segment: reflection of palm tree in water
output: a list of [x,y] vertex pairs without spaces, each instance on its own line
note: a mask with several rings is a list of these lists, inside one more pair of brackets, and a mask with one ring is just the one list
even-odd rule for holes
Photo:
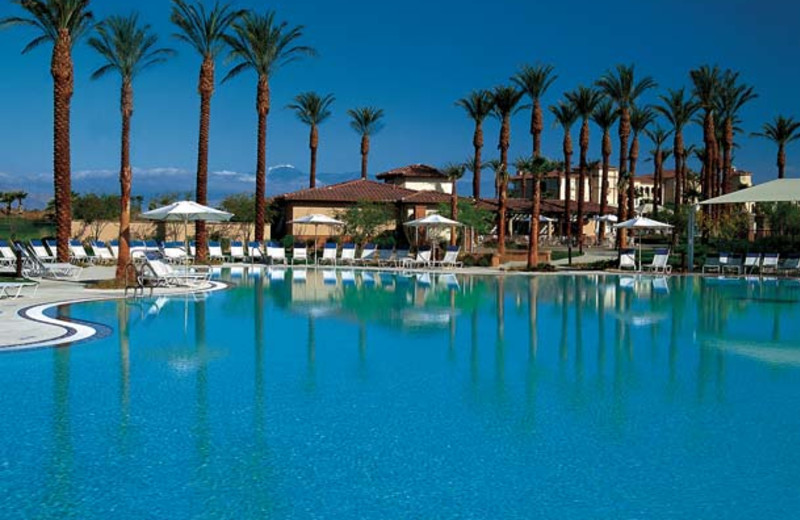
[[367,378],[367,337],[366,322],[362,320],[363,321],[359,321],[358,338],[359,364],[359,376],[362,380]]
[[473,397],[477,399],[480,391],[479,387],[480,377],[479,346],[479,339],[478,318],[479,316],[477,304],[471,315],[471,338],[470,361],[470,383],[473,394]]
[[118,331],[120,372],[120,426],[119,433],[123,451],[127,451],[127,445],[130,417],[130,355],[129,346],[130,340],[129,317],[128,307],[126,301],[118,301],[116,305],[117,307]]
[[316,345],[315,322],[315,318],[310,314],[308,318],[307,337],[307,389],[313,392],[316,388]]
[[538,376],[536,362],[536,358],[538,347],[537,323],[538,303],[537,297],[538,283],[538,279],[534,277],[529,279],[528,284],[529,328],[529,344],[528,361],[526,374],[525,399],[525,413],[523,417],[523,429],[528,432],[533,432],[536,424],[536,401],[538,382]]
[[496,320],[497,328],[497,334],[495,360],[495,367],[498,401],[502,403],[505,399],[505,325],[505,281],[503,277],[498,277],[497,282],[496,308],[497,312]]
[[[69,392],[70,374],[70,345],[66,344],[53,349],[53,396],[54,410],[52,415],[53,419],[53,451],[47,490],[44,499],[45,510],[54,517],[66,518],[80,516],[77,512],[72,495],[73,449],[71,435]],[[69,319],[69,310],[65,307],[57,307],[58,319]]]
[[206,357],[206,301],[199,300],[194,303],[195,335],[195,341],[198,361],[196,383],[196,421],[194,429],[195,445],[198,457],[196,477],[202,486],[209,477],[205,473],[210,456],[210,433],[208,417],[208,387]]

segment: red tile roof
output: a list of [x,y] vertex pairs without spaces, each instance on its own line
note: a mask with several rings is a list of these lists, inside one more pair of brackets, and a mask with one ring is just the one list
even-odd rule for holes
[[398,186],[369,180],[357,179],[322,187],[305,189],[278,196],[274,199],[290,202],[302,201],[307,202],[334,202],[351,203],[363,201],[376,202],[395,202],[418,192]]
[[410,204],[414,203],[421,204],[428,204],[449,203],[451,200],[451,195],[446,193],[431,191],[418,191],[413,194],[403,198],[401,202]]
[[436,168],[425,164],[414,164],[398,168],[381,173],[376,176],[377,179],[385,180],[397,178],[430,178],[440,180],[447,180],[447,176],[442,172]]

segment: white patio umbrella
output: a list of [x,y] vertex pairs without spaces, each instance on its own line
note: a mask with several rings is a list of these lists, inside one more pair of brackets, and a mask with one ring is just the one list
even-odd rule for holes
[[316,237],[318,236],[317,231],[319,225],[339,226],[343,226],[344,222],[335,219],[326,215],[320,214],[311,214],[286,222],[292,224],[303,224],[314,225],[314,235],[315,239],[314,244],[314,251],[315,263],[317,260],[317,244]]
[[[644,217],[640,216],[620,223],[614,226],[615,229],[633,229],[637,230],[648,229],[672,229],[672,225]],[[639,239],[638,244],[639,270],[641,270],[641,241]]]
[[[405,222],[404,225],[416,228],[426,228],[431,227],[435,228],[450,227],[462,227],[465,225],[459,222],[442,216],[438,214],[433,214],[421,218]],[[432,253],[431,251],[432,258],[435,258],[435,241],[432,241]]]
[[174,203],[145,212],[140,215],[142,218],[160,221],[184,221],[185,243],[185,249],[187,260],[189,255],[188,226],[188,221],[228,221],[234,214],[199,204],[193,201],[179,201]]
[[600,215],[593,217],[593,220],[600,222],[614,223],[618,222],[618,217],[615,215],[611,214],[608,214],[604,215]]

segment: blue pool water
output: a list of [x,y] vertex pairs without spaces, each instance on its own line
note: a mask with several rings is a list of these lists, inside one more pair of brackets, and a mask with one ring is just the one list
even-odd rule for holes
[[7,518],[368,518],[557,518],[561,519],[798,518],[800,509],[800,284],[792,281],[738,281],[690,278],[562,276],[520,277],[403,276],[308,270],[271,275],[225,270],[220,276],[235,286],[202,299],[180,298],[80,304],[58,310],[61,315],[111,326],[108,337],[63,348],[0,354],[0,516]]

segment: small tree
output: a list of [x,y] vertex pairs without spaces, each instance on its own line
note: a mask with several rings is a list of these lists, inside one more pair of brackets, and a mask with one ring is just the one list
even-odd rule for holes
[[76,198],[73,207],[73,212],[76,219],[83,220],[86,227],[91,230],[91,235],[94,240],[98,240],[103,229],[108,225],[110,221],[117,219],[119,215],[119,196],[111,195],[99,195],[91,193],[89,194],[81,195]]
[[347,208],[336,216],[345,223],[344,228],[344,233],[350,236],[357,242],[362,242],[370,240],[377,235],[381,227],[385,226],[395,219],[395,213],[385,204],[376,203],[364,201],[360,201],[354,206]]

